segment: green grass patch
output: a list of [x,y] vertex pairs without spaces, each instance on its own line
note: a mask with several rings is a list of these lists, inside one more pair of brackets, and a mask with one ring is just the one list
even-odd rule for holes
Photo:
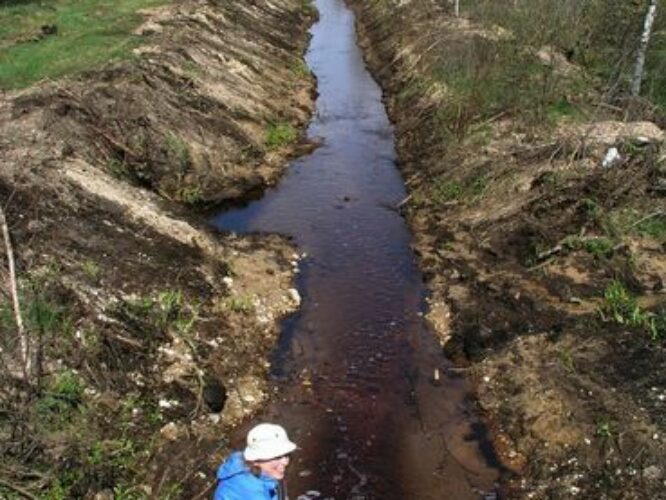
[[436,203],[441,204],[453,201],[459,201],[474,202],[483,196],[488,186],[489,181],[488,177],[482,175],[476,176],[466,179],[462,182],[457,180],[448,180],[440,178],[435,181],[430,190],[430,199]]
[[604,292],[604,300],[601,310],[602,316],[610,319],[619,324],[641,329],[649,334],[653,340],[663,339],[666,334],[666,309],[662,309],[656,312],[647,311],[639,306],[636,299],[626,288],[623,283],[617,280],[613,280],[606,288]]
[[254,301],[252,295],[241,295],[237,296],[232,296],[228,297],[223,301],[221,305],[223,310],[228,310],[236,313],[247,314],[245,315],[252,313],[255,309]]
[[141,43],[141,37],[132,35],[132,31],[139,26],[143,19],[138,10],[169,3],[171,0],[51,0],[47,1],[0,2],[0,88],[5,89],[23,88],[43,79],[53,79],[100,67],[111,60],[128,59],[132,54],[132,50]]
[[265,139],[265,144],[268,149],[276,149],[292,143],[297,139],[297,132],[293,126],[287,123],[277,123],[275,124],[271,124],[268,128]]
[[74,413],[82,402],[83,393],[85,386],[83,381],[74,371],[65,371],[60,373],[51,380],[43,394],[36,404],[36,408],[39,419],[42,424],[52,427],[59,427],[70,421]]
[[611,239],[604,237],[592,237],[582,238],[578,236],[568,236],[563,243],[563,247],[568,250],[583,250],[599,259],[605,259],[611,257],[614,250],[615,244]]
[[611,213],[606,216],[602,222],[605,231],[610,235],[616,238],[621,238],[631,234],[651,238],[663,243],[666,242],[666,215],[664,212],[646,213],[633,209],[623,209]]
[[546,114],[549,121],[555,123],[564,120],[576,120],[581,119],[582,116],[578,108],[571,103],[565,97],[561,97],[547,106]]

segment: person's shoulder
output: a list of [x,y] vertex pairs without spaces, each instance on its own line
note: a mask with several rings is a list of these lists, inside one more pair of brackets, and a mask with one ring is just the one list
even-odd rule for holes
[[222,479],[218,485],[215,493],[214,500],[264,500],[266,497],[263,481],[253,475],[248,471],[234,475],[226,479]]

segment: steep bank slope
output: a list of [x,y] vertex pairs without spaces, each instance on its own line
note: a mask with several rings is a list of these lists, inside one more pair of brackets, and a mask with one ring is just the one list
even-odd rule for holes
[[[550,125],[526,119],[532,111],[526,103],[521,112],[509,108],[489,117],[461,106],[455,90],[447,86],[442,74],[481,47],[491,57],[494,48],[512,37],[500,29],[450,17],[438,1],[353,1],[369,64],[385,90],[391,115],[396,124],[401,165],[411,195],[401,206],[415,233],[417,251],[431,291],[431,319],[439,328],[446,353],[466,364],[478,383],[478,403],[494,429],[497,448],[521,480],[510,483],[511,497],[566,498],[579,494],[596,498],[654,498],[663,491],[666,468],[663,451],[666,428],[664,407],[665,327],[664,187],[666,183],[662,131],[650,122],[623,123],[611,114],[595,112],[596,122],[580,120]],[[562,82],[578,71],[537,50],[521,50],[527,65],[543,65]],[[608,169],[600,165],[610,147],[617,147],[621,160]],[[580,100],[597,103],[593,87]]]
[[[18,334],[9,295],[2,295],[3,364],[0,373],[0,433],[3,437],[0,497],[21,490],[51,498],[91,497],[96,493],[126,498],[190,498],[211,486],[213,468],[223,455],[227,430],[258,407],[270,392],[266,384],[267,357],[277,337],[276,320],[298,306],[298,296],[290,288],[297,257],[288,241],[277,237],[239,237],[214,235],[186,207],[241,199],[278,178],[312,109],[312,79],[301,61],[314,13],[308,3],[297,0],[263,0],[251,2],[185,1],[149,12],[140,31],[146,40],[134,60],[79,77],[6,94],[0,103],[0,195],[14,245],[23,315],[36,368],[28,378],[21,374]],[[207,413],[223,408],[221,419],[210,419]]]

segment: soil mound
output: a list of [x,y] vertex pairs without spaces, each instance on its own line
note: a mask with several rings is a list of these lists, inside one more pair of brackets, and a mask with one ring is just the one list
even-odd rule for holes
[[298,0],[228,2],[198,1],[178,2],[149,12],[139,32],[146,39],[134,60],[68,80],[52,82],[4,95],[0,103],[0,199],[7,216],[16,258],[19,290],[36,368],[26,379],[18,367],[17,329],[8,297],[2,297],[3,359],[0,388],[3,486],[16,488],[57,498],[129,493],[152,497],[191,497],[206,491],[214,479],[213,470],[225,452],[228,429],[253,411],[269,394],[266,359],[276,340],[278,319],[298,306],[290,289],[297,256],[289,242],[279,237],[242,237],[213,234],[190,209],[242,199],[274,182],[285,167],[285,159],[299,149],[298,134],[311,113],[313,80],[301,62],[314,12]]
[[[443,348],[451,357],[468,366],[478,382],[478,403],[495,432],[497,448],[520,480],[507,481],[509,496],[521,498],[568,498],[574,495],[599,498],[650,498],[662,495],[666,470],[663,451],[666,429],[664,414],[665,320],[666,300],[663,293],[666,214],[663,131],[651,122],[623,122],[611,114],[597,113],[598,121],[574,121],[557,128],[525,123],[518,114],[502,113],[460,131],[455,125],[468,117],[436,75],[442,64],[439,51],[454,44],[461,55],[492,42],[485,27],[452,21],[437,2],[350,2],[357,12],[368,61],[386,91],[391,115],[396,123],[401,164],[410,193],[401,206],[415,233],[417,251],[431,291],[431,318],[441,331]],[[558,63],[540,56],[539,64]],[[612,147],[614,161],[604,162]]]

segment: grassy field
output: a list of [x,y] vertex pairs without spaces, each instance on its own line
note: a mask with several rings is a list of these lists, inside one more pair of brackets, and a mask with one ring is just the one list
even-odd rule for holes
[[98,67],[109,61],[131,57],[132,49],[140,43],[140,37],[130,34],[140,23],[143,17],[136,12],[141,9],[169,3],[169,0],[1,0],[0,5],[0,88],[5,90],[25,87],[43,79],[53,79]]

